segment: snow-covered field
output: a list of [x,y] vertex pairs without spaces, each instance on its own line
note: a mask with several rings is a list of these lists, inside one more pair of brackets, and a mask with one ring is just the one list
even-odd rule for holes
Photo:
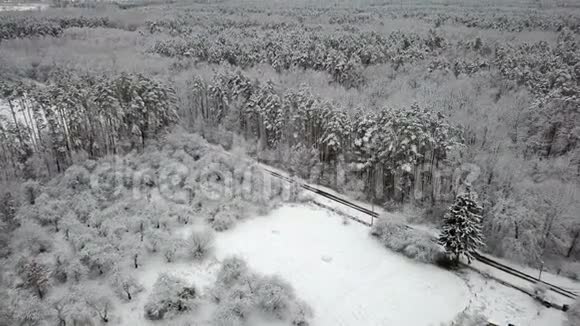
[[25,3],[21,4],[15,3],[7,3],[3,4],[0,4],[0,12],[3,11],[26,11],[39,10],[43,10],[49,7],[50,6],[46,3]]
[[321,326],[352,325],[438,325],[442,322],[448,322],[467,306],[470,295],[466,284],[456,275],[432,266],[417,263],[383,248],[369,236],[367,228],[357,223],[343,225],[341,217],[327,210],[307,205],[293,205],[280,208],[268,216],[247,221],[220,235],[216,244],[217,258],[222,259],[229,255],[238,255],[246,259],[251,267],[260,272],[270,274],[279,274],[293,285],[298,295],[313,307],[315,314],[313,325]]
[[[380,218],[385,218],[407,224],[415,229],[422,231],[436,237],[439,235],[439,231],[435,226],[429,225],[408,223],[409,218],[399,214],[391,213],[376,205],[372,205],[362,201],[352,199],[330,188],[314,184],[311,184],[299,179],[295,179],[299,182],[305,183],[312,187],[326,192],[349,201],[359,206],[375,212],[379,214]],[[356,210],[352,208],[337,202],[321,196],[311,195],[312,201],[319,205],[326,207],[340,214],[354,217],[369,224],[373,222],[373,218],[365,213]],[[479,271],[493,276],[500,280],[514,285],[529,292],[533,292],[534,285],[531,283],[497,269],[476,261],[472,266]],[[546,281],[574,292],[580,293],[580,282],[547,271],[543,271],[541,280]],[[520,265],[516,263],[490,255],[483,255],[532,276],[537,276],[539,270],[529,267]],[[549,299],[556,304],[569,304],[573,301],[566,297],[550,292]],[[263,164],[258,165],[264,169],[276,172],[287,177],[290,176],[285,171]]]
[[[187,261],[166,264],[160,256],[147,262],[135,274],[146,290],[130,303],[119,303],[115,325],[161,325],[143,317],[143,305],[159,273],[164,272],[171,273],[191,282],[202,292],[213,283],[222,260],[233,255],[243,257],[252,269],[263,274],[277,274],[292,284],[298,297],[306,301],[314,310],[313,326],[359,325],[378,326],[401,325],[417,326],[426,325],[448,325],[462,312],[483,314],[488,320],[500,325],[553,326],[563,325],[565,313],[544,307],[525,294],[505,286],[470,269],[455,273],[427,264],[418,263],[383,247],[369,235],[369,228],[351,221],[344,225],[342,215],[312,204],[290,204],[279,208],[267,215],[242,221],[232,229],[217,234],[214,256],[202,263]],[[213,307],[205,304],[194,314],[170,321],[170,325],[180,325],[184,321],[198,325],[208,325]],[[282,324],[261,319],[251,320],[247,324],[254,326],[273,326]],[[186,238],[198,224],[177,231],[174,236]]]

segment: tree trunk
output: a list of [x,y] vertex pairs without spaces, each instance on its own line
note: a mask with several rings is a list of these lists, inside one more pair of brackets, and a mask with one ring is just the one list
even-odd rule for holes
[[8,100],[9,107],[12,115],[15,126],[17,133],[18,137],[21,147],[23,147],[23,143],[22,136],[20,129],[18,125],[18,121],[16,118],[14,108],[11,100]]
[[140,241],[143,242],[144,236],[144,225],[142,221],[140,224]]
[[553,146],[554,141],[558,131],[559,127],[560,126],[556,125],[552,127],[549,134],[549,136],[548,147],[546,153],[546,157],[548,157],[552,154]]
[[454,266],[459,266],[460,260],[460,254],[455,254],[453,261]]
[[576,231],[576,232],[573,239],[571,244],[567,252],[566,257],[569,258],[571,257],[572,252],[573,252],[576,245],[577,241],[580,236],[580,230],[578,231]]

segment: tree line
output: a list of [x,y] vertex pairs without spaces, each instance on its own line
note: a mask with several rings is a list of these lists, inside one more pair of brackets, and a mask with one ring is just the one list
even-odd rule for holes
[[3,81],[0,85],[0,96],[5,108],[0,120],[0,145],[3,150],[0,156],[5,178],[18,177],[26,178],[44,176],[39,171],[47,171],[49,176],[61,172],[73,163],[80,153],[87,158],[95,158],[124,152],[133,148],[143,147],[147,139],[154,137],[162,130],[177,121],[175,93],[172,88],[139,74],[122,74],[114,77],[78,76],[64,72],[45,85],[33,83]]

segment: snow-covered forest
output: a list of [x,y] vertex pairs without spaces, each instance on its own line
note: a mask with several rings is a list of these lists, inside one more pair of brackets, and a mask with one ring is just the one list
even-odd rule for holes
[[269,1],[247,0],[167,1],[55,1],[48,3],[0,3],[0,325],[455,325],[580,325],[580,136],[580,7],[575,1],[489,0]]

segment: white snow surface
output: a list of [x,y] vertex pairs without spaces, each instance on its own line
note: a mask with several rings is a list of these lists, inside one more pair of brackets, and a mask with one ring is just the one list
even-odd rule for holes
[[46,3],[21,3],[23,4],[15,3],[0,3],[0,12],[3,11],[33,11],[37,10],[38,11],[43,10],[49,7],[50,6]]
[[232,230],[219,234],[216,243],[216,254],[219,260],[234,255],[244,258],[255,271],[266,274],[277,274],[292,284],[298,297],[310,304],[315,315],[312,325],[320,326],[355,325],[379,326],[386,325],[436,325],[450,321],[468,305],[470,294],[466,284],[460,277],[433,266],[415,262],[384,248],[369,236],[369,229],[357,223],[342,224],[342,218],[333,212],[310,205],[287,205],[276,210],[266,217],[256,218],[241,223]]
[[468,311],[472,314],[476,312],[486,317],[488,321],[496,325],[506,325],[510,324],[518,326],[559,326],[564,325],[565,315],[562,311],[545,307],[526,294],[501,284],[495,281],[485,277],[478,273],[467,269],[463,275],[472,293]]
[[[117,317],[111,325],[181,325],[184,320],[200,325],[210,325],[212,306],[204,304],[198,310],[175,319],[157,322],[147,321],[143,315],[143,306],[159,273],[164,272],[179,276],[192,283],[203,293],[213,284],[222,259],[236,254],[246,260],[254,271],[269,275],[277,274],[292,284],[299,298],[306,301],[314,310],[313,326],[340,325],[388,326],[393,325],[419,326],[424,325],[447,325],[462,311],[481,314],[496,325],[561,326],[566,318],[563,312],[544,307],[522,292],[505,286],[469,268],[457,274],[427,264],[418,263],[383,247],[369,235],[369,228],[351,221],[345,225],[342,216],[312,204],[292,204],[276,209],[266,216],[251,218],[240,222],[229,231],[217,233],[214,256],[205,262],[181,261],[167,264],[161,257],[153,257],[137,270],[130,269],[146,289],[131,302],[119,302],[114,313]],[[200,228],[204,225],[192,225],[174,232],[176,237],[187,238],[193,229]],[[246,325],[259,326],[283,325],[259,318],[250,320]]]
[[[433,225],[416,224],[408,222],[408,218],[398,213],[391,213],[386,211],[382,207],[358,200],[354,200],[330,188],[319,185],[306,182],[297,178],[294,178],[298,181],[341,198],[349,201],[357,205],[373,211],[379,214],[380,218],[386,218],[393,221],[404,223],[416,229],[437,237],[440,231]],[[328,208],[340,214],[351,216],[359,220],[370,224],[376,220],[365,213],[361,212],[337,202],[324,197],[311,194],[312,201],[318,204]],[[511,284],[532,293],[535,285],[531,283],[479,262],[474,262],[471,266],[479,271],[491,275],[500,280]],[[568,278],[560,275],[556,275],[548,271],[542,272],[542,280],[546,281],[576,293],[580,293],[580,282]],[[538,270],[487,254],[483,255],[534,277],[538,275]],[[551,291],[550,290],[548,299],[557,304],[570,304],[572,300]],[[259,166],[268,170],[274,171],[285,176],[290,176],[285,171],[260,163]]]

